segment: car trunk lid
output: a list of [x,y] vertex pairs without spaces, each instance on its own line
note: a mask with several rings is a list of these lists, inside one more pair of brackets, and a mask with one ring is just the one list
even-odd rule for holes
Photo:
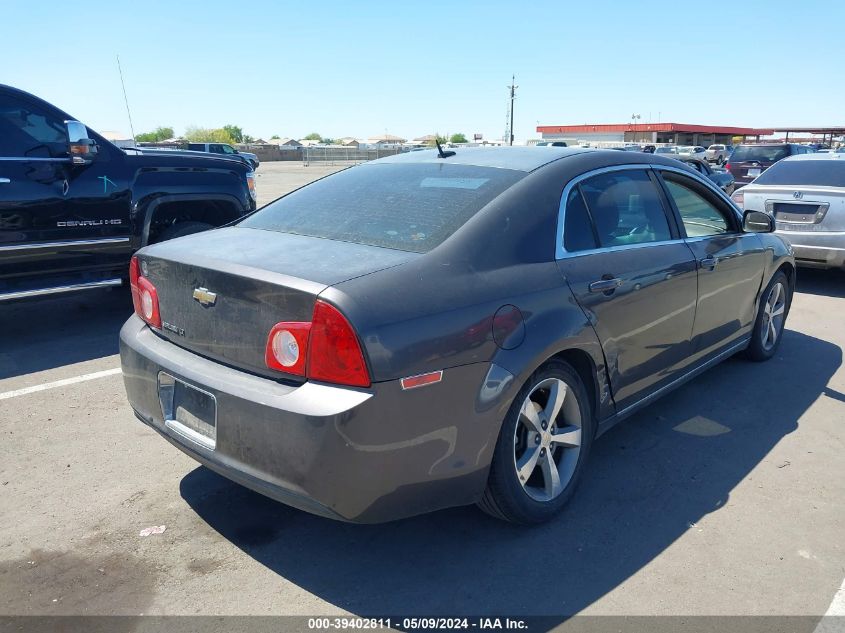
[[743,188],[744,208],[748,210],[764,211],[775,217],[777,230],[793,232],[822,231],[845,231],[845,190],[834,187],[780,186],[751,186]]
[[281,375],[266,367],[264,357],[267,338],[272,326],[281,321],[310,321],[317,296],[329,286],[403,263],[419,255],[402,251],[272,231],[232,227],[212,231],[155,245],[138,253],[142,272],[157,289],[162,323],[161,335],[179,346],[226,364],[255,373],[276,377]]

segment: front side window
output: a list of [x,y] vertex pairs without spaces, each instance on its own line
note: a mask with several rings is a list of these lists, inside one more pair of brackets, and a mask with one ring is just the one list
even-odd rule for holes
[[0,97],[0,156],[13,157],[48,158],[67,158],[68,144],[66,128],[63,121],[55,118],[30,105],[5,97]]
[[582,182],[580,186],[594,222],[600,245],[604,247],[663,241],[671,239],[671,233],[668,222],[658,191],[645,170],[623,170],[597,175]]
[[727,218],[718,207],[695,189],[694,185],[689,184],[672,174],[664,173],[666,187],[679,212],[680,216],[688,237],[700,237],[724,234],[731,231],[731,226]]
[[230,146],[225,144],[220,146],[222,153],[227,154],[234,154],[236,153],[234,149]]

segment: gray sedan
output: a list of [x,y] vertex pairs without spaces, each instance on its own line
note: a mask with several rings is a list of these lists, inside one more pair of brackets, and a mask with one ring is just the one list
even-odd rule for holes
[[741,212],[715,185],[672,159],[647,154],[553,147],[438,150],[402,154],[348,169],[292,192],[232,226],[143,248],[131,262],[130,278],[136,314],[121,329],[121,359],[127,395],[138,419],[208,468],[279,501],[326,517],[357,522],[378,522],[473,502],[494,516],[518,523],[535,523],[554,517],[574,494],[595,438],[629,415],[737,351],[756,361],[771,359],[780,344],[794,285],[795,261],[767,213]]

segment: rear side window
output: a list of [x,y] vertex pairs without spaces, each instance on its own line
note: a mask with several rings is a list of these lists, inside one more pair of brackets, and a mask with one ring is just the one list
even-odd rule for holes
[[736,148],[731,158],[732,162],[752,161],[771,162],[778,161],[790,155],[789,147],[784,145],[744,145]]
[[755,180],[755,184],[774,185],[818,186],[845,187],[845,160],[829,159],[821,159],[817,160],[794,160],[782,161],[777,163],[765,171]]
[[580,189],[576,186],[571,191],[567,199],[564,216],[564,248],[569,253],[597,248],[597,244],[589,214],[581,196]]
[[426,252],[438,245],[463,225],[484,206],[525,176],[525,172],[505,169],[438,163],[407,163],[403,164],[372,164],[353,167],[306,186],[270,204],[241,222],[239,226],[318,237],[421,253]]
[[580,186],[594,221],[600,244],[603,247],[662,241],[671,239],[671,234],[664,207],[654,184],[644,170],[626,170],[606,173],[592,177],[582,182]]

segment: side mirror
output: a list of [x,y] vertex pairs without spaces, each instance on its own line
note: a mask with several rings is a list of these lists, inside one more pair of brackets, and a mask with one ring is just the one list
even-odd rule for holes
[[96,142],[92,139],[88,138],[88,132],[86,126],[78,121],[70,120],[65,122],[68,136],[68,152],[71,158],[71,163],[79,165],[86,165],[91,163],[96,156],[98,149]]
[[770,233],[775,231],[775,221],[773,217],[767,213],[755,211],[745,211],[743,218],[743,231],[751,233]]

